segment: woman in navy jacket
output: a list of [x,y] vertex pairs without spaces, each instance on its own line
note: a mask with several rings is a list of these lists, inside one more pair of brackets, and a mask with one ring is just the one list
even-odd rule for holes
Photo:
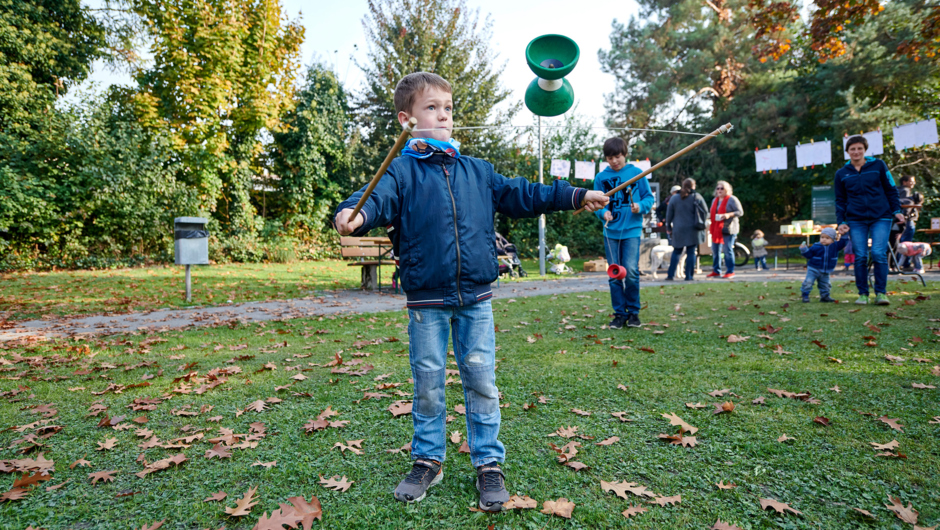
[[891,224],[896,220],[904,222],[896,186],[891,174],[883,161],[864,155],[868,148],[868,141],[862,136],[853,136],[846,141],[846,150],[851,160],[836,172],[834,184],[838,229],[841,235],[850,232],[857,261],[855,268],[856,285],[859,295],[856,304],[864,305],[869,303],[867,259],[869,254],[868,241],[871,237],[871,254],[874,266],[876,305],[887,305],[886,284],[888,268],[887,255],[887,245]]

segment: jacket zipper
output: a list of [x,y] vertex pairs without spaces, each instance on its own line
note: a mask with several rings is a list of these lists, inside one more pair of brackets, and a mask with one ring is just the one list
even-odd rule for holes
[[457,292],[458,302],[460,306],[463,306],[462,298],[460,290],[461,259],[460,257],[459,236],[457,226],[457,218],[456,205],[449,179],[450,175],[443,160],[441,163],[442,170],[445,175],[445,179],[452,203],[454,224],[455,240],[455,245],[457,257],[457,275],[456,279],[457,283]]

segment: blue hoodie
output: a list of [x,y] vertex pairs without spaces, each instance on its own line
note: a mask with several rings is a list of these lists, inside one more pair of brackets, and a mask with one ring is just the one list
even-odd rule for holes
[[840,239],[839,241],[835,241],[829,245],[825,246],[818,242],[805,249],[801,248],[800,250],[803,256],[807,258],[807,266],[816,269],[821,270],[827,273],[831,272],[836,269],[839,251],[843,249],[849,242],[849,239]]
[[892,218],[897,213],[901,212],[898,192],[892,176],[884,162],[872,157],[865,157],[866,161],[859,172],[849,161],[836,172],[834,184],[837,224],[842,224],[848,221],[872,221]]
[[[632,214],[625,190],[616,193],[605,208],[594,212],[602,221],[605,211],[611,211],[613,218],[605,229],[605,237],[613,239],[641,238],[642,228],[642,216],[649,213],[652,209],[654,200],[648,181],[644,178],[634,183],[633,188],[632,201],[639,204],[640,214]],[[640,174],[641,170],[633,165],[627,164],[617,172],[613,171],[609,166],[596,176],[594,182],[594,189],[606,193],[619,185]]]

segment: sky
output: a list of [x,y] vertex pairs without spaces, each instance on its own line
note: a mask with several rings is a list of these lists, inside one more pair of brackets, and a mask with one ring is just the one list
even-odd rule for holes
[[[521,101],[528,83],[535,77],[525,63],[525,46],[538,35],[553,33],[569,36],[580,46],[579,64],[567,78],[574,88],[578,113],[598,126],[604,125],[604,95],[614,91],[614,76],[602,72],[597,53],[600,49],[608,49],[612,21],[616,19],[624,22],[639,12],[635,0],[594,0],[577,2],[557,0],[467,0],[468,8],[479,9],[481,21],[489,13],[492,23],[492,38],[490,49],[496,56],[496,65],[505,64],[502,82],[512,93],[512,101]],[[327,1],[323,0],[281,0],[286,14],[292,19],[299,18],[307,30],[302,48],[302,64],[306,66],[317,60],[333,65],[345,87],[353,92],[359,90],[364,80],[363,73],[354,65],[354,59],[365,62],[366,43],[362,22],[369,9],[366,0]],[[72,90],[72,97],[83,89],[102,90],[112,84],[131,85],[132,79],[127,75],[110,71],[101,64],[96,64],[93,73],[80,90]],[[516,120],[521,125],[532,123],[525,110]],[[83,4],[96,7],[101,0],[82,0]]]

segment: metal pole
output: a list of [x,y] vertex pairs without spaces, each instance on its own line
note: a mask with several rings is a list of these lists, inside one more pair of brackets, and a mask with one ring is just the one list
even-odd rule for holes
[[[542,213],[539,218],[539,271],[541,276],[546,276],[545,258],[546,254],[545,249],[546,248],[545,235],[546,217]],[[544,185],[543,178],[543,163],[542,140],[541,115],[538,118],[538,145],[539,167],[539,183]]]
[[190,303],[192,298],[191,293],[191,265],[185,265],[185,278],[186,302]]

